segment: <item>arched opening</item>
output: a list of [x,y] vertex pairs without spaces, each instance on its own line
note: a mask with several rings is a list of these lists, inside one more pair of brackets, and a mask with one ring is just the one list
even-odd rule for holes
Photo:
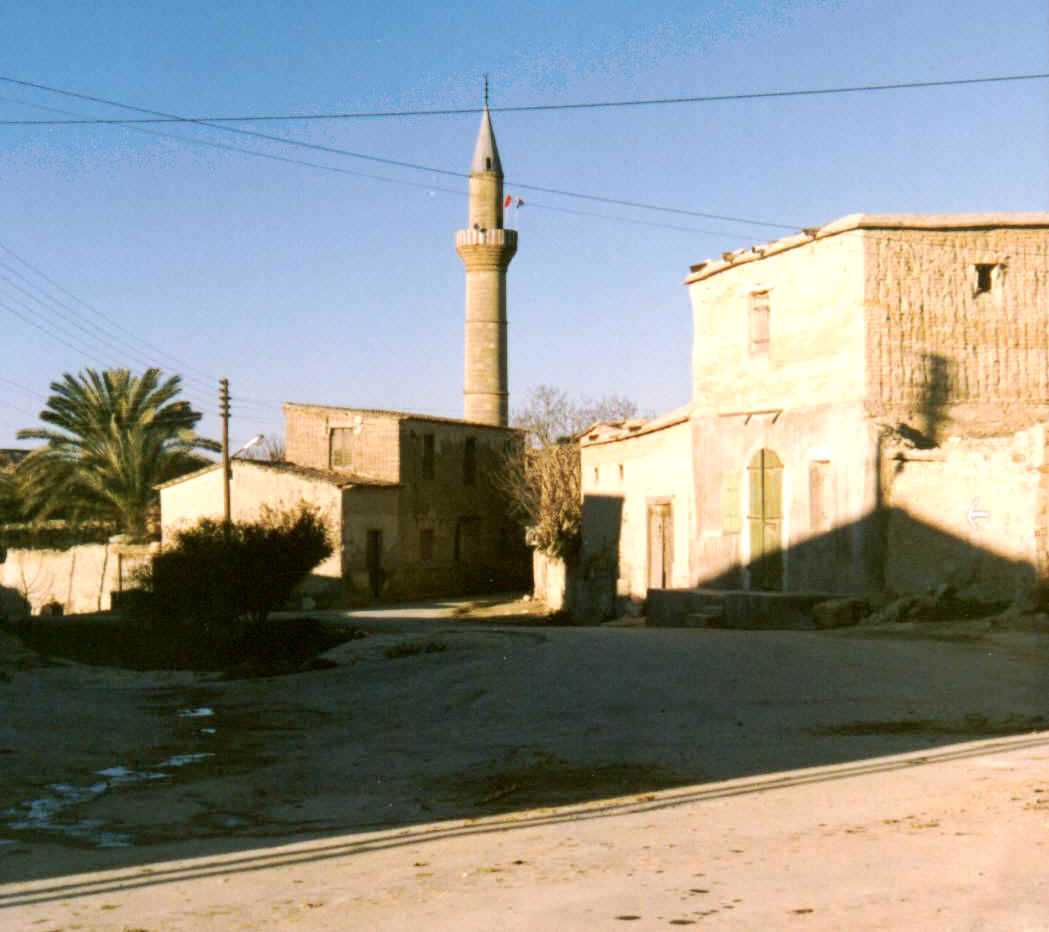
[[749,490],[748,513],[748,534],[750,559],[748,565],[750,589],[780,591],[783,587],[782,516],[782,462],[772,450],[762,449],[755,454],[748,466]]

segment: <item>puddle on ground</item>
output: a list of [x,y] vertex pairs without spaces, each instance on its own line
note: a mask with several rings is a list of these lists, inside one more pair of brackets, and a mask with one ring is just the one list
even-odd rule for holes
[[[97,771],[93,774],[104,779],[85,786],[57,783],[48,785],[50,795],[23,802],[2,812],[9,830],[56,834],[72,840],[84,842],[98,848],[130,847],[134,844],[131,834],[106,830],[104,820],[86,819],[74,821],[62,821],[59,817],[71,808],[87,803],[115,789],[154,781],[171,779],[172,775],[169,771],[198,763],[216,756],[213,752],[196,752],[171,756],[145,770],[135,770],[119,765]],[[214,710],[203,708],[181,710],[176,713],[179,718],[201,718],[214,716]],[[201,733],[216,734],[217,728],[204,728]],[[0,840],[0,844],[16,844],[14,841]]]

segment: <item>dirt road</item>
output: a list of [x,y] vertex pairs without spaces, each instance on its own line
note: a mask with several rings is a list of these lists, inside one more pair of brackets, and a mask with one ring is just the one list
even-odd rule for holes
[[[693,631],[593,628],[530,628],[454,620],[445,609],[358,614],[346,619],[371,633],[335,649],[336,669],[273,679],[234,681],[184,674],[140,674],[62,665],[16,669],[0,687],[0,922],[49,920],[39,928],[234,928],[233,915],[264,927],[283,901],[305,929],[416,925],[490,929],[493,920],[516,928],[633,926],[690,922],[753,928],[760,917],[832,928],[858,902],[875,928],[890,928],[897,892],[911,897],[945,871],[963,886],[945,886],[941,905],[970,900],[988,915],[1031,919],[1039,898],[1020,886],[1034,874],[1011,867],[1036,854],[1042,863],[1049,774],[1041,737],[1022,737],[1049,725],[1046,655],[1038,638],[1002,640],[966,628],[944,640],[863,633]],[[885,755],[947,755],[973,739],[1021,742],[1006,758],[983,757],[765,788],[756,784],[802,768],[867,769]],[[110,894],[26,894],[76,883],[85,871],[116,870],[124,878],[172,869],[174,882]],[[602,808],[611,797],[627,799],[613,814],[534,824],[536,811],[564,805]],[[969,869],[1011,877],[1023,899],[995,905]],[[434,828],[465,816],[496,820],[479,836]],[[189,856],[224,865],[211,880],[172,866]],[[278,871],[265,866],[298,838],[310,854]],[[721,873],[716,896],[694,876],[716,860]],[[362,925],[338,924],[350,903]],[[163,922],[140,912],[163,903]],[[410,833],[404,848],[390,842],[398,830]],[[925,927],[997,928],[973,923]],[[322,906],[302,905],[308,889]]]

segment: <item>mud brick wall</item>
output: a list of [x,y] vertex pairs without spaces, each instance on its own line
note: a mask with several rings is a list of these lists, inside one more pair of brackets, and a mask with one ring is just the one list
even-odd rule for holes
[[[864,230],[866,329],[866,391],[869,413],[883,415],[918,410],[927,405],[966,406],[993,419],[1036,406],[1031,422],[1044,416],[1044,407],[1049,399],[1049,230],[983,229],[951,231]],[[990,290],[980,291],[976,269],[977,264],[993,265]],[[1014,418],[1008,422],[1009,429],[1026,426]]]

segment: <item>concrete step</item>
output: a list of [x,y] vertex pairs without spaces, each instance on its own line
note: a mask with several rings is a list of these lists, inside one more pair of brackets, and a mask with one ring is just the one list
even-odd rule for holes
[[841,597],[837,594],[808,592],[796,593],[747,591],[743,590],[649,589],[646,607],[647,625],[655,627],[674,627],[760,629],[802,629],[814,627],[810,615],[812,606],[820,602]]

